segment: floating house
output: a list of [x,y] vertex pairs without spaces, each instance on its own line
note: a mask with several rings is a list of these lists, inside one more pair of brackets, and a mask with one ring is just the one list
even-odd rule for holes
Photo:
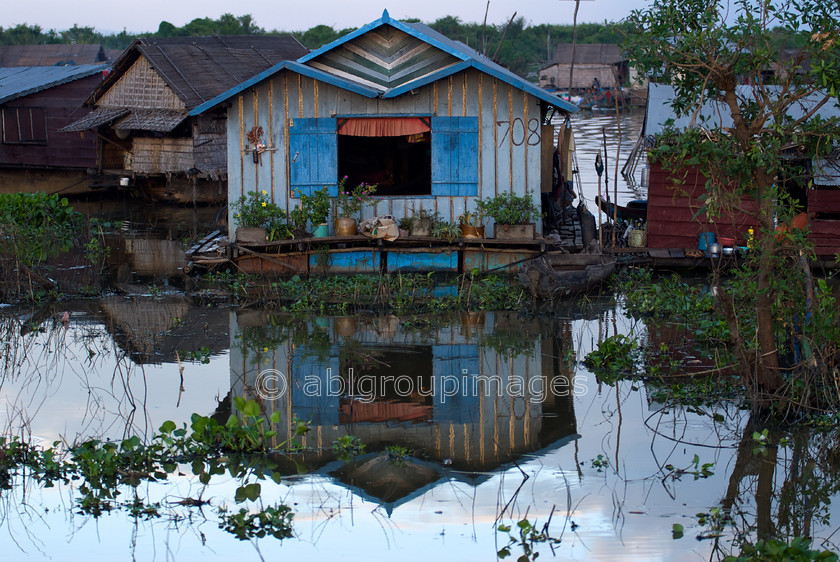
[[88,170],[96,165],[96,135],[90,131],[65,132],[61,129],[89,112],[80,106],[109,72],[107,63],[71,65],[59,66],[17,66],[0,68],[0,113],[2,132],[0,147],[0,193],[43,191],[65,195],[86,191],[88,187]]
[[[748,229],[757,227],[757,221],[748,214],[757,206],[754,201],[744,198],[739,209],[713,220],[699,212],[703,205],[701,197],[705,192],[706,178],[698,168],[687,168],[685,177],[677,181],[658,163],[650,163],[647,211],[647,247],[652,248],[697,248],[701,232],[714,232],[717,237],[732,238],[737,245],[746,245]],[[805,211],[816,213],[816,218],[810,220],[809,238],[814,242],[817,256],[829,259],[840,252],[840,157],[837,151],[828,159],[817,159],[794,150],[784,154],[793,167],[809,170],[807,177],[784,177],[779,179]],[[681,128],[690,126],[690,116],[675,116],[671,107],[674,92],[670,86],[650,84],[647,111],[643,134],[652,138],[651,142],[668,127]],[[709,128],[720,128],[733,126],[727,108],[718,106],[718,102],[707,101],[698,113],[697,122]],[[806,114],[822,96],[815,95],[804,100],[789,114],[794,119]],[[840,118],[840,104],[835,102],[823,105],[816,111],[823,119]],[[744,85],[740,96],[749,96],[751,89]]]
[[308,51],[290,35],[274,36],[208,37],[185,37],[158,39],[138,39],[115,61],[113,72],[88,98],[87,105],[94,111],[67,127],[63,131],[93,131],[99,139],[95,183],[104,187],[130,187],[154,200],[182,202],[219,202],[225,200],[227,166],[225,113],[217,111],[193,111],[196,107],[282,60],[299,58]]
[[596,78],[601,87],[608,88],[624,87],[632,83],[636,75],[617,44],[558,44],[552,58],[539,71],[539,87],[550,89],[568,89],[570,73],[573,62],[572,91],[583,91],[591,87]]
[[[541,188],[550,190],[555,131],[549,120],[554,111],[566,115],[577,108],[531,84],[459,42],[453,41],[422,24],[397,21],[384,12],[381,18],[295,61],[284,61],[189,111],[193,117],[227,106],[228,200],[235,201],[248,191],[266,191],[287,212],[297,206],[299,196],[328,186],[335,196],[339,179],[347,176],[346,188],[362,182],[378,185],[377,196],[383,197],[374,207],[365,209],[363,219],[386,214],[399,218],[421,208],[438,212],[450,222],[466,211],[476,210],[475,199],[504,193],[531,194],[539,206]],[[229,216],[232,228],[236,223],[235,216]]]

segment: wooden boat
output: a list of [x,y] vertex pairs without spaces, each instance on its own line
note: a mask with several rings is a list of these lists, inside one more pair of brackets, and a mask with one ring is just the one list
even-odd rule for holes
[[616,266],[616,257],[600,254],[578,254],[548,253],[520,265],[518,272],[519,280],[527,291],[536,298],[550,299],[572,294],[587,292],[596,287],[612,274]]
[[602,199],[596,195],[595,200],[601,211],[611,218],[614,216],[614,207],[617,219],[626,221],[635,220],[646,220],[647,212],[647,200],[635,200],[628,202],[626,206],[616,205],[612,201]]

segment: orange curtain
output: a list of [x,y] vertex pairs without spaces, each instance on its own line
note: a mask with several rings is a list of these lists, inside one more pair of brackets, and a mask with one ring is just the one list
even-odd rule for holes
[[407,136],[431,131],[428,119],[422,118],[338,118],[337,133],[341,135],[372,137]]

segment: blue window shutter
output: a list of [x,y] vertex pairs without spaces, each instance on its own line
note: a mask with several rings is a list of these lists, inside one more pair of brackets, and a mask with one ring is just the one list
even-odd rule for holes
[[330,186],[330,196],[337,196],[337,149],[336,120],[332,118],[295,118],[291,120],[289,131],[290,155],[290,188],[295,198],[303,194],[309,195],[325,186]]
[[432,146],[432,195],[441,196],[478,196],[478,117],[432,117],[431,124]]

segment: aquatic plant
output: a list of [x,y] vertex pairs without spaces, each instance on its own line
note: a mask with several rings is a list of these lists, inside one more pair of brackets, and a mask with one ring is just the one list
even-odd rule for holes
[[527,519],[523,519],[517,522],[515,532],[510,525],[500,524],[496,527],[497,532],[506,533],[508,537],[508,544],[497,552],[498,558],[504,559],[512,555],[511,549],[517,547],[522,550],[522,554],[517,558],[517,562],[526,562],[535,560],[540,556],[536,546],[544,542],[550,545],[560,544],[561,540],[550,536],[548,529],[551,520],[550,516],[548,521],[540,528],[537,527],[537,521],[532,522]]

